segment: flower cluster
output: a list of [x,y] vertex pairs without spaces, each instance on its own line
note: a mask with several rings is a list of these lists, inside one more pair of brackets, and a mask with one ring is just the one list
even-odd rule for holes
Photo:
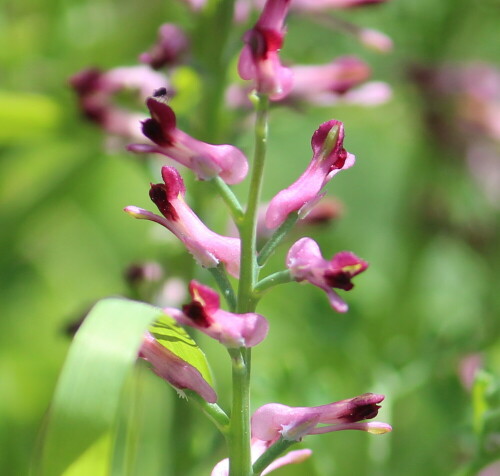
[[[286,18],[290,11],[318,12],[325,9],[354,7],[383,0],[338,0],[334,1],[272,0],[253,2],[240,0],[235,10],[240,21],[255,6],[261,10],[255,25],[244,34],[238,65],[239,78],[250,82],[260,106],[256,129],[257,143],[251,187],[246,208],[241,205],[230,187],[243,181],[249,170],[248,159],[240,149],[228,144],[212,144],[199,140],[178,128],[176,114],[167,101],[168,79],[154,70],[164,67],[171,68],[189,56],[189,37],[175,25],[167,24],[161,26],[157,43],[140,56],[141,69],[127,68],[104,73],[97,70],[87,70],[74,76],[71,82],[78,94],[83,112],[111,133],[133,138],[136,142],[127,146],[129,152],[164,157],[167,162],[161,168],[161,181],[150,185],[149,196],[160,214],[135,206],[127,206],[124,211],[133,217],[158,223],[174,235],[201,266],[212,273],[229,309],[224,309],[217,291],[193,279],[188,285],[190,300],[182,305],[171,304],[163,309],[178,325],[191,327],[217,341],[229,350],[234,373],[249,381],[250,349],[266,339],[270,327],[267,318],[255,312],[260,296],[259,288],[273,287],[273,275],[259,279],[267,257],[278,247],[294,223],[310,214],[312,223],[316,205],[323,199],[325,186],[337,173],[354,165],[355,157],[344,148],[345,131],[343,122],[333,119],[321,123],[311,136],[312,157],[302,174],[290,185],[276,194],[262,212],[262,224],[258,224],[260,181],[262,174],[267,130],[266,116],[269,101],[282,101],[287,104],[307,101],[314,104],[333,103],[369,78],[370,70],[367,64],[352,56],[338,58],[325,65],[285,65],[280,56],[286,33]],[[292,451],[284,456],[272,453],[277,443],[302,441],[304,436],[353,429],[380,435],[391,430],[389,424],[365,421],[376,417],[384,396],[370,393],[317,407],[290,407],[276,403],[267,404],[256,410],[251,419],[251,443],[248,430],[239,432],[248,450],[248,460],[263,465],[259,473],[265,474],[283,465],[302,461],[311,454],[310,450]],[[307,282],[325,291],[332,308],[338,312],[347,312],[348,306],[334,289],[348,291],[353,288],[352,278],[367,269],[368,264],[350,251],[338,252],[330,260],[324,259],[318,245],[312,238],[302,237],[291,246],[286,257],[286,267],[278,273],[282,282]],[[218,395],[196,367],[159,343],[152,333],[145,333],[139,356],[151,364],[154,372],[180,391],[191,390],[211,405],[216,405]],[[172,163],[181,165],[198,180],[212,183],[227,205],[237,231],[236,236],[225,236],[209,228],[190,206],[185,184],[180,172]],[[150,114],[131,126],[132,115],[114,106],[112,96],[121,89],[130,86],[140,89]],[[214,467],[212,476],[233,474],[231,456]],[[316,209],[316,220],[338,215],[338,209],[327,203],[322,210]],[[249,424],[248,405],[241,405],[231,412],[243,421],[242,426]],[[257,228],[269,240],[261,247],[256,243]],[[195,12],[203,8],[206,2],[200,0],[188,2]],[[238,465],[250,464],[241,457]],[[238,286],[237,294],[233,288],[236,281]],[[204,408],[209,413],[213,406]]]

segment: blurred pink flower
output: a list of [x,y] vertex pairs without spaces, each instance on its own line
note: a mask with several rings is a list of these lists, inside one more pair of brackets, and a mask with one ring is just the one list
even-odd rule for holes
[[336,93],[341,94],[364,81],[370,77],[370,67],[363,61],[355,57],[349,56],[345,56],[336,59],[327,64],[319,65],[297,65],[291,67],[294,79],[293,86],[289,98],[307,100],[309,97],[326,92]]
[[368,263],[362,260],[352,253],[345,251],[338,253],[329,261],[323,258],[318,244],[312,238],[304,237],[297,241],[289,250],[286,261],[286,265],[294,279],[299,282],[305,280],[325,291],[329,299],[332,308],[338,312],[346,312],[348,308],[347,304],[343,301],[333,289],[334,288],[342,289],[347,291],[353,288],[352,278],[367,269]]
[[[375,422],[367,422],[359,423],[363,420],[371,419],[377,416],[380,404],[384,399],[383,395],[367,393],[360,396],[317,407],[290,407],[276,403],[267,404],[257,409],[254,413],[251,420],[252,436],[264,441],[276,442],[281,436],[284,440],[300,441],[304,436],[343,430],[361,430],[376,434],[388,433],[392,430],[391,426],[385,423]],[[318,426],[324,424],[328,426]]]
[[147,99],[146,104],[150,111],[151,117],[142,123],[142,133],[156,145],[144,144],[132,144],[128,146],[128,150],[138,153],[158,153],[166,156],[193,170],[200,180],[208,180],[218,175],[228,184],[240,183],[246,176],[248,169],[247,159],[239,149],[231,145],[214,145],[196,140],[176,127],[176,117],[174,111],[163,101],[163,97],[152,96]]
[[211,288],[193,280],[188,287],[193,301],[183,306],[181,310],[170,308],[165,309],[166,313],[174,318],[179,324],[191,326],[210,336],[229,348],[240,347],[252,347],[258,344],[266,337],[268,330],[267,320],[262,316],[255,313],[236,314],[221,309],[219,295]]
[[240,240],[237,238],[222,236],[209,229],[205,225],[184,201],[185,188],[183,180],[175,168],[164,166],[162,170],[163,184],[151,184],[150,197],[163,215],[162,217],[143,209],[132,206],[125,207],[125,211],[132,216],[139,219],[144,219],[156,222],[164,226],[172,232],[178,239],[182,241],[188,250],[202,266],[209,268],[218,266],[220,262],[224,263],[230,274],[237,277],[239,272],[240,248]]
[[459,377],[461,382],[463,386],[466,390],[471,391],[478,371],[482,369],[483,363],[483,358],[481,354],[477,353],[472,353],[462,357],[459,362],[458,371]]
[[214,404],[217,400],[217,395],[215,391],[196,368],[173,353],[162,345],[148,332],[144,336],[142,344],[138,356],[151,363],[154,372],[160,377],[164,379],[177,389],[181,390],[186,389],[193,390],[208,402]]
[[145,99],[151,91],[162,87],[168,87],[168,79],[163,75],[154,71],[147,66],[140,66],[115,68],[108,71],[102,71],[96,68],[86,69],[72,76],[69,81],[78,96],[80,109],[85,117],[101,126],[105,131],[111,134],[131,139],[141,139],[140,121],[145,118],[144,114],[124,109],[115,103],[114,96],[124,90],[133,90],[138,91],[141,100]]
[[374,29],[369,29],[361,28],[357,31],[357,35],[356,35],[361,43],[371,49],[380,53],[387,53],[393,50],[393,42],[391,38],[384,33]]
[[289,9],[290,0],[267,0],[260,17],[255,26],[250,30],[246,32],[243,39],[245,43],[239,59],[238,68],[239,74],[242,79],[254,81],[257,92],[268,95],[271,100],[280,100],[288,94],[292,86],[292,74],[289,68],[282,66],[278,52],[282,46],[285,34],[284,21]]
[[188,49],[189,47],[189,42],[188,38],[182,29],[176,25],[171,23],[165,23],[159,27],[157,42],[152,46],[148,52],[142,53],[139,57],[140,62],[147,64],[156,69],[177,64]]
[[308,210],[322,197],[321,190],[328,181],[341,170],[351,167],[355,161],[354,155],[348,153],[343,147],[344,129],[342,122],[333,120],[321,124],[312,137],[311,144],[313,151],[313,157],[305,172],[291,185],[277,194],[270,202],[266,215],[266,226],[272,230],[282,224],[290,213]]

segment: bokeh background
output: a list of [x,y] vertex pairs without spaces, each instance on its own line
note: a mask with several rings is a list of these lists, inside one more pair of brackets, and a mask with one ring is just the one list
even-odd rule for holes
[[[301,446],[314,449],[314,458],[301,465],[280,469],[276,475],[450,475],[474,456],[472,395],[460,376],[465,363],[486,369],[494,381],[499,371],[500,248],[498,239],[500,195],[500,71],[498,67],[500,4],[497,0],[394,0],[375,7],[335,12],[337,16],[360,26],[379,29],[394,39],[394,50],[384,56],[365,48],[355,39],[297,14],[291,15],[283,56],[294,63],[321,63],[341,55],[358,55],[373,67],[373,79],[388,82],[394,91],[391,101],[376,107],[355,106],[274,108],[271,115],[269,154],[263,198],[268,199],[295,179],[310,159],[310,136],[320,123],[333,117],[346,123],[346,148],[357,156],[357,166],[338,175],[328,186],[329,193],[343,203],[341,217],[326,224],[295,232],[272,258],[268,271],[282,269],[287,247],[304,232],[318,240],[326,257],[347,248],[370,262],[370,270],[356,278],[355,290],[343,295],[351,307],[347,315],[334,314],[320,289],[294,283],[277,289],[264,298],[258,310],[272,323],[269,338],[254,351],[253,408],[274,400],[293,406],[318,405],[371,391],[388,395],[378,419],[392,423],[394,432],[379,438],[359,432],[341,432],[308,438]],[[160,23],[176,20],[188,30],[195,28],[197,20],[181,1],[39,0],[3,1],[0,14],[0,475],[27,475],[39,431],[70,342],[68,327],[84,315],[96,300],[111,295],[131,295],[123,273],[132,263],[161,262],[165,277],[186,279],[192,274],[212,285],[210,275],[198,272],[179,246],[151,224],[133,220],[120,210],[128,204],[149,207],[147,193],[151,174],[158,176],[158,161],[149,170],[142,159],[111,145],[100,129],[82,118],[67,78],[90,65],[106,69],[137,63],[137,56],[153,44]],[[134,475],[208,475],[211,467],[226,454],[223,443],[200,412],[192,411],[169,387],[142,367],[138,373],[141,389],[136,409],[141,435]],[[185,131],[203,130],[196,112],[205,91],[196,62],[179,70],[175,80],[179,120]],[[219,346],[200,336],[198,340],[212,363],[222,405],[229,403],[228,358]],[[225,137],[251,154],[253,133],[245,112],[227,112],[224,128]],[[208,220],[223,233],[225,229],[223,207],[201,183],[197,201],[202,212],[217,211]],[[246,28],[241,24],[234,31],[235,42]],[[244,184],[235,191],[244,198]]]

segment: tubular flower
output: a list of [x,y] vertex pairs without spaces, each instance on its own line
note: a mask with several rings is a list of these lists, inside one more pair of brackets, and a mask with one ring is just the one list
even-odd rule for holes
[[139,56],[139,60],[143,63],[149,64],[152,68],[157,69],[167,66],[174,65],[178,63],[180,59],[187,50],[189,46],[189,41],[183,30],[176,25],[171,23],[167,23],[160,26],[158,33],[157,41],[148,52],[143,53]]
[[[309,449],[293,450],[272,462],[260,475],[265,476],[276,469],[289,464],[297,464],[307,459],[312,455],[312,451]],[[251,461],[253,463],[268,449],[272,442],[263,441],[256,438],[252,438],[251,443]],[[226,458],[217,464],[212,471],[211,476],[229,476],[229,459]]]
[[237,238],[222,236],[210,230],[184,201],[185,188],[183,180],[175,168],[164,166],[162,170],[163,184],[151,184],[150,195],[151,200],[156,204],[163,217],[143,209],[132,206],[125,207],[125,211],[136,218],[149,220],[159,223],[168,229],[178,238],[182,241],[188,250],[202,266],[209,268],[216,267],[220,262],[224,263],[229,273],[237,278],[239,271],[240,249],[240,240]]
[[148,332],[144,336],[142,344],[138,356],[151,363],[154,372],[160,377],[164,379],[177,389],[181,390],[186,389],[193,390],[208,402],[214,404],[217,400],[217,396],[215,391],[196,368],[163,346]]
[[85,117],[98,125],[111,134],[139,140],[142,136],[139,125],[140,120],[144,119],[144,115],[137,112],[129,111],[117,106],[114,102],[114,96],[121,91],[129,89],[138,91],[141,98],[145,99],[149,94],[151,90],[167,86],[168,82],[165,76],[144,66],[114,68],[105,72],[95,68],[86,69],[72,76],[69,82],[78,95],[80,109]]
[[256,90],[260,93],[269,95],[270,100],[280,100],[288,94],[292,86],[292,74],[289,68],[282,66],[278,53],[283,43],[285,32],[284,21],[290,5],[290,0],[267,0],[261,15],[255,26],[244,34],[243,39],[245,43],[239,59],[238,68],[239,74],[242,79],[255,81]]
[[231,145],[213,145],[196,140],[176,127],[176,117],[174,112],[164,101],[165,90],[163,89],[147,99],[146,104],[152,117],[142,122],[142,133],[156,145],[144,144],[132,144],[127,147],[129,151],[141,153],[158,153],[166,156],[193,170],[200,180],[208,180],[218,175],[228,184],[240,183],[246,176],[248,169],[247,159],[239,149]]
[[337,253],[330,261],[323,259],[319,246],[312,238],[304,237],[297,241],[289,250],[286,261],[286,265],[290,272],[297,282],[305,280],[322,289],[327,293],[332,308],[338,312],[346,312],[348,308],[347,304],[341,299],[333,289],[334,288],[349,290],[354,286],[351,281],[353,277],[362,272],[368,267],[368,263],[362,260],[352,253],[345,251]]
[[313,151],[313,157],[308,167],[298,180],[287,188],[279,192],[270,202],[266,215],[266,226],[272,230],[282,224],[291,212],[306,212],[322,197],[321,190],[328,181],[341,170],[351,167],[355,161],[354,155],[348,153],[343,147],[344,131],[343,125],[340,121],[332,120],[322,124],[315,132],[312,137],[311,144]]
[[220,300],[218,294],[212,289],[193,280],[188,287],[193,301],[182,307],[182,311],[168,308],[166,312],[176,320],[179,324],[191,326],[203,332],[229,348],[242,347],[252,347],[258,344],[266,337],[268,330],[268,321],[262,316],[255,313],[236,314],[220,309]]
[[[382,434],[392,430],[391,426],[385,423],[375,422],[361,422],[362,420],[371,419],[377,416],[380,407],[379,403],[386,398],[382,395],[368,393],[360,396],[317,407],[290,407],[276,403],[267,404],[256,410],[252,417],[251,423],[252,429],[252,436],[265,441],[275,442],[281,437],[286,440],[299,441],[304,437],[308,435],[325,433],[342,430],[361,430],[376,434]],[[319,426],[321,423],[328,426]]]
[[369,78],[371,72],[369,66],[364,62],[358,58],[345,56],[337,59],[327,64],[322,65],[292,66],[294,80],[292,89],[289,98],[294,99],[300,99],[316,103],[320,103],[317,98],[329,93],[337,95],[342,94]]

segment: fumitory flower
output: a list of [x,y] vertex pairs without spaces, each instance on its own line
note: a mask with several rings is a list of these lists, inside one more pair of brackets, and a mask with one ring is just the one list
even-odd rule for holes
[[326,260],[322,257],[320,249],[317,243],[312,238],[304,237],[297,241],[290,249],[287,255],[286,261],[286,265],[292,275],[296,281],[303,281],[305,280],[322,289],[327,293],[332,308],[338,312],[346,312],[348,308],[347,304],[343,301],[333,289],[334,288],[349,290],[354,286],[351,281],[352,278],[363,271],[368,267],[368,263],[362,260],[352,253],[345,251],[337,253],[330,261]]
[[171,231],[176,237],[182,241],[188,250],[202,266],[209,268],[216,267],[222,261],[231,275],[237,277],[239,272],[240,248],[240,239],[219,235],[208,228],[184,201],[185,187],[182,178],[177,170],[173,167],[163,166],[162,173],[164,183],[156,184],[151,184],[150,195],[151,200],[156,204],[163,217],[143,209],[132,206],[125,207],[125,211],[136,218],[145,219],[159,223]]
[[180,324],[194,327],[220,342],[227,347],[252,347],[258,344],[266,337],[268,330],[268,321],[262,316],[255,313],[238,314],[226,311],[220,308],[220,299],[218,294],[211,288],[193,280],[188,287],[193,301],[181,307],[183,311],[167,307],[166,312]]
[[361,430],[376,434],[382,434],[392,430],[391,426],[385,423],[375,422],[362,422],[362,420],[372,419],[377,416],[380,404],[384,399],[383,395],[367,393],[360,396],[317,407],[291,407],[276,403],[266,404],[255,411],[251,420],[252,436],[264,441],[276,442],[280,437],[286,440],[299,441],[304,437],[308,435],[325,433],[342,430]]
[[149,95],[150,91],[158,88],[168,86],[168,80],[164,75],[154,71],[147,66],[140,66],[115,68],[108,71],[102,71],[96,68],[86,69],[72,76],[69,81],[71,85],[78,95],[80,109],[86,118],[100,125],[103,129],[112,134],[138,140],[142,137],[139,125],[141,120],[144,119],[144,114],[124,109],[115,104],[113,96],[124,90],[137,90],[142,101]]
[[152,68],[157,69],[176,64],[189,47],[189,41],[186,35],[182,29],[173,23],[165,23],[159,28],[157,41],[148,52],[143,53],[139,56],[139,60],[143,63],[149,64]]
[[199,179],[208,180],[218,175],[228,184],[238,183],[245,178],[248,170],[247,159],[239,149],[231,145],[213,145],[195,139],[176,127],[176,117],[173,109],[164,102],[164,91],[162,90],[147,99],[146,104],[152,117],[142,123],[143,134],[155,144],[132,144],[128,146],[128,150],[141,153],[158,153],[166,156],[193,170]]
[[337,96],[344,93],[353,87],[368,79],[370,75],[370,68],[366,63],[355,57],[349,57],[348,56],[335,59],[329,63],[321,65],[296,65],[291,67],[294,79],[293,86],[287,99],[311,101],[310,102],[320,105],[323,98],[333,94]]
[[[260,474],[264,476],[281,467],[290,464],[296,464],[305,460],[311,456],[312,452],[310,449],[293,450],[274,461]],[[267,450],[272,443],[267,441],[260,440],[257,438],[252,438],[251,443],[251,459],[253,463]],[[229,459],[226,458],[217,464],[212,471],[211,476],[229,476]]]
[[282,66],[278,53],[283,43],[285,32],[284,21],[290,5],[290,0],[267,0],[259,19],[253,28],[246,32],[243,39],[245,43],[239,59],[238,70],[241,78],[247,80],[254,80],[257,92],[269,95],[270,100],[279,100],[288,94],[292,86],[292,74],[289,68]]
[[142,344],[139,351],[139,356],[151,364],[154,372],[160,377],[164,379],[178,390],[189,389],[197,393],[209,403],[215,403],[218,399],[216,393],[209,383],[204,379],[199,370],[163,346],[155,339],[153,335],[148,332],[144,336]]
[[320,192],[326,183],[337,173],[352,166],[355,160],[354,155],[348,153],[343,147],[344,129],[342,122],[331,120],[322,124],[315,132],[312,137],[311,144],[313,151],[313,157],[305,172],[291,185],[277,194],[270,202],[266,215],[266,226],[272,230],[282,224],[291,212],[306,212],[323,196]]

